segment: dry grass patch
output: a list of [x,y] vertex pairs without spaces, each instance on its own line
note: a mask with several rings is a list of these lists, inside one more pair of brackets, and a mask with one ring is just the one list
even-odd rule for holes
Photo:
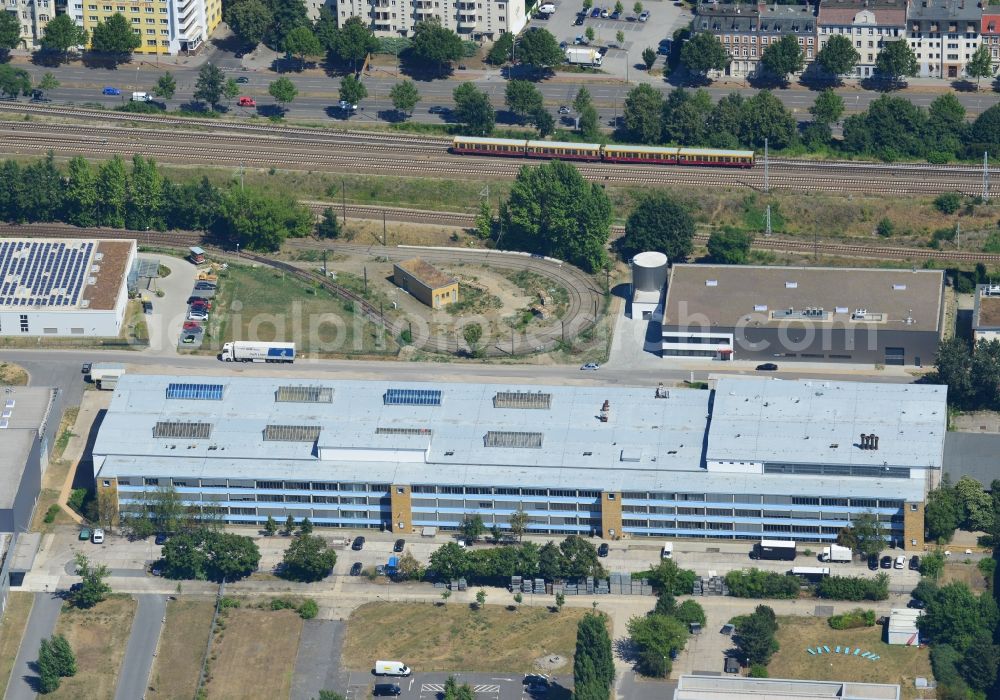
[[203,657],[208,641],[215,602],[212,598],[190,597],[168,602],[165,624],[161,636],[158,653],[151,674],[149,689],[145,698],[163,700],[189,700],[194,696]]
[[[826,618],[782,617],[777,635],[781,647],[768,666],[769,675],[774,678],[830,680],[901,684],[904,698],[919,698],[914,688],[914,677],[932,678],[928,649],[886,644],[883,640],[883,626],[842,630],[831,629]],[[831,655],[809,655],[805,648],[823,644],[833,650],[837,646],[861,647],[865,651],[873,651],[881,657],[875,661],[870,661],[859,656]]]
[[15,591],[9,593],[7,608],[0,623],[0,689],[6,689],[33,604],[34,597],[32,593]]
[[95,700],[110,699],[114,697],[118,675],[125,653],[137,604],[134,598],[127,596],[112,596],[87,611],[66,606],[61,612],[55,631],[65,636],[76,655],[78,670],[76,677],[64,678],[59,689],[46,697],[55,700]]
[[371,603],[358,608],[349,618],[342,663],[349,669],[370,669],[375,659],[399,659],[419,671],[478,671],[528,672],[535,669],[533,662],[541,656],[557,654],[571,661],[575,645],[577,625],[587,610],[566,608],[555,614],[543,607],[522,607],[515,612],[499,605],[487,605],[484,609],[475,611],[462,604],[437,605],[428,603]]
[[0,385],[17,386],[23,386],[28,384],[28,372],[22,367],[12,363],[0,363]]
[[51,505],[58,503],[61,490],[66,480],[71,478],[71,464],[63,458],[63,454],[70,440],[74,435],[73,430],[79,414],[79,407],[70,407],[64,413],[57,434],[58,435],[51,454],[49,465],[42,478],[42,485],[32,522],[31,530],[37,532],[49,532],[61,525],[66,525],[75,523],[68,514],[60,510],[53,523],[44,523],[44,516]]
[[945,565],[940,582],[941,586],[955,581],[965,583],[973,592],[980,593],[986,591],[988,587],[986,580],[974,562],[966,563],[961,561],[954,562],[949,562]]
[[209,659],[208,681],[205,686],[209,700],[243,700],[247,698],[289,698],[302,625],[302,620],[294,610],[274,611],[257,609],[241,608],[227,610],[225,616],[220,616]]

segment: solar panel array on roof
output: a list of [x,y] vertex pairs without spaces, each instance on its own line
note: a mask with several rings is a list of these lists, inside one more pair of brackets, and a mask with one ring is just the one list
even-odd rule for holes
[[484,443],[486,447],[529,448],[542,448],[543,434],[538,432],[488,431],[485,436]]
[[167,385],[166,394],[166,399],[222,400],[224,386],[220,384],[176,383],[171,383]]
[[265,425],[263,440],[268,441],[307,442],[314,442],[318,439],[321,432],[321,426],[297,425]]
[[211,436],[212,424],[204,422],[159,421],[154,425],[153,434],[153,438],[182,438],[207,439]]
[[81,291],[89,273],[91,257],[95,246],[93,241],[69,242],[34,240],[10,240],[0,242],[0,306],[33,307],[68,307],[77,305]]
[[438,390],[416,389],[388,389],[383,397],[385,405],[433,406],[441,406],[442,391]]
[[277,388],[275,400],[279,402],[314,403],[332,403],[333,393],[333,389],[328,387],[300,386],[281,386]]
[[493,401],[495,408],[528,409],[550,409],[552,397],[551,393],[535,392],[504,391],[496,394]]

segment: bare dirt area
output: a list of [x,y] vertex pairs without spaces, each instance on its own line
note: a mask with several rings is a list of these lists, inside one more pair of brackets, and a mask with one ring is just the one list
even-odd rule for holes
[[102,700],[114,697],[118,674],[125,652],[137,603],[130,596],[112,596],[88,610],[64,608],[57,623],[56,632],[65,636],[76,656],[78,672],[75,676],[63,679],[60,688],[46,697],[56,700]]
[[959,414],[952,417],[950,429],[962,432],[995,433],[1000,432],[1000,413],[989,411],[978,411]]
[[959,561],[949,562],[945,565],[943,573],[940,581],[940,585],[944,585],[952,582],[963,582],[972,590],[978,593],[986,591],[988,587],[987,581],[974,562],[965,563],[960,559]]

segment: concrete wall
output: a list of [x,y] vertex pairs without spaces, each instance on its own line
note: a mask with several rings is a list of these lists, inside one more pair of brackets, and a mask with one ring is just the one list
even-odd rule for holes
[[[122,304],[119,309],[105,311],[87,310],[55,311],[35,311],[28,309],[24,311],[10,311],[0,312],[0,335],[9,336],[69,336],[92,337],[113,337],[119,335],[126,305]],[[27,316],[27,331],[21,331],[21,315]]]

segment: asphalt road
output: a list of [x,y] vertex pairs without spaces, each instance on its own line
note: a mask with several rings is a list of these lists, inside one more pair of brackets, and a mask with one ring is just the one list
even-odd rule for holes
[[162,626],[166,612],[166,596],[152,594],[136,596],[138,604],[126,649],[124,661],[119,676],[114,700],[131,700],[144,697]]
[[32,667],[37,659],[39,647],[42,639],[52,635],[64,600],[60,596],[52,592],[35,593],[33,607],[22,639],[20,648],[4,696],[5,700],[35,700],[37,693],[37,685],[38,677]]
[[291,700],[313,700],[318,697],[321,690],[330,690],[345,696],[348,692],[349,683],[348,674],[344,673],[340,663],[346,623],[342,621],[313,619],[304,622],[298,648],[295,669],[292,681]]

